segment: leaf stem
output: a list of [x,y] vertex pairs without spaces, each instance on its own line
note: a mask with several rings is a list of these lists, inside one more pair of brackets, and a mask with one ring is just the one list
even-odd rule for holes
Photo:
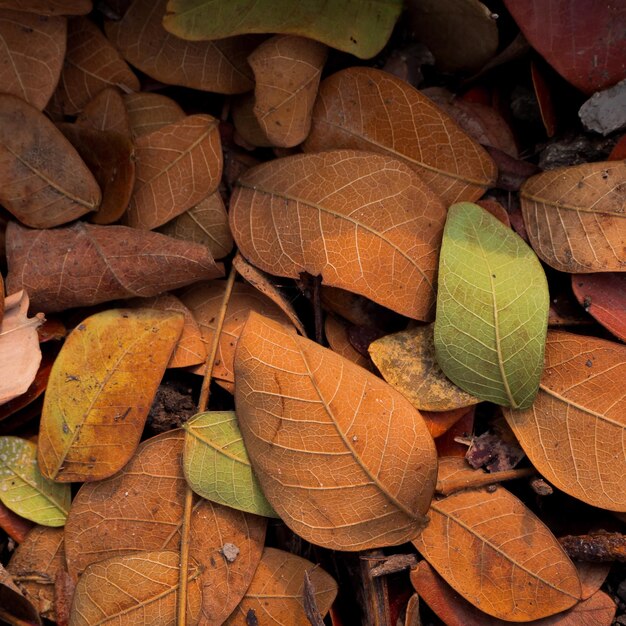
[[186,626],[186,615],[189,559],[189,537],[193,504],[193,492],[187,484],[186,488],[182,526],[181,531],[180,556],[179,583],[177,610],[177,626]]

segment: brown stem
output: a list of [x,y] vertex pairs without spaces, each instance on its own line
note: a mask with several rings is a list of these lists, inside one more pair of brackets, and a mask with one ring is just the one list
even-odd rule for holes
[[565,536],[558,539],[570,558],[580,561],[601,562],[611,562],[615,561],[626,562],[626,535],[619,533],[600,532],[596,534],[575,536]]
[[442,481],[437,481],[436,492],[441,495],[446,496],[461,490],[471,488],[476,488],[498,483],[504,481],[528,477],[536,473],[535,468],[522,468],[489,473],[481,473],[469,474],[460,478],[454,478],[450,480]]

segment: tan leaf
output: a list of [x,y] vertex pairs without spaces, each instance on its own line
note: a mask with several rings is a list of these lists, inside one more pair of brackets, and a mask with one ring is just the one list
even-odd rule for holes
[[626,432],[626,415],[623,409],[626,399],[624,384],[626,377],[626,346],[615,342],[558,331],[549,331],[546,345],[545,366],[538,395],[531,408],[521,411],[505,411],[506,419],[532,463],[545,478],[561,490],[594,506],[615,511],[626,511],[626,495],[623,478],[626,473],[626,454],[623,443]]
[[164,126],[180,121],[185,118],[185,114],[181,107],[173,100],[161,94],[146,92],[124,94],[123,99],[128,112],[131,134],[135,139],[159,129]]
[[247,59],[255,75],[255,99],[254,112],[259,123],[265,134],[273,145],[284,147],[296,146],[306,138],[310,130],[313,105],[317,94],[322,69],[327,57],[327,47],[321,43],[302,37],[287,35],[277,35],[259,45]]
[[[110,557],[138,553],[145,550],[168,550],[179,551],[186,485],[182,467],[184,433],[179,430],[168,432],[143,442],[134,457],[122,471],[109,479],[83,485],[74,500],[65,529],[66,554],[69,572],[76,578],[90,564]],[[190,555],[203,569],[200,579],[203,591],[202,624],[220,624],[239,603],[251,581],[261,556],[265,535],[266,519],[259,516],[244,513],[199,498],[193,508],[189,539]],[[223,551],[227,543],[239,548],[239,553],[233,561],[226,558]]]
[[436,476],[436,453],[433,441],[419,413],[406,399],[377,377],[334,353],[255,313],[251,313],[238,342],[235,363],[237,417],[251,462],[267,499],[288,526],[307,541],[337,550],[358,550],[404,543],[419,533],[426,521],[424,516],[433,493]]
[[442,199],[446,205],[463,200],[471,201],[480,197],[496,180],[496,166],[485,150],[460,129],[454,121],[441,111],[425,96],[405,82],[380,70],[363,67],[352,67],[337,73],[322,81],[314,110],[312,129],[304,147],[308,153],[335,148],[348,148],[375,151],[400,159],[420,174],[423,179]]
[[348,324],[337,317],[333,315],[327,315],[325,322],[325,335],[331,349],[344,358],[368,370],[373,371],[373,367],[371,361],[369,360],[354,348],[350,342],[347,334]]
[[3,92],[12,94],[26,101],[42,111],[54,92],[59,79],[66,48],[67,20],[62,17],[48,17],[0,8],[0,40],[3,44],[0,48],[0,80]]
[[140,88],[139,81],[117,51],[96,25],[87,18],[80,17],[69,20],[68,29],[67,54],[58,89],[59,103],[64,115],[75,115],[82,111],[86,104],[105,88],[111,86],[117,86],[125,90],[136,91]]
[[41,360],[41,353],[37,331],[37,327],[43,323],[43,316],[39,315],[29,319],[27,315],[29,307],[29,297],[25,291],[19,291],[6,298],[4,316],[0,325],[0,405],[26,392],[36,376]]
[[[179,592],[179,568],[180,554],[172,551],[144,551],[134,555],[118,556],[90,565],[77,583],[72,605],[70,626],[94,626],[109,622],[121,626],[133,626],[139,624],[158,624],[162,626],[175,626],[177,622],[177,600]],[[187,625],[192,626],[199,622],[202,598],[200,569],[196,563],[190,562],[187,591]]]
[[241,93],[252,89],[254,82],[246,58],[259,41],[257,37],[233,37],[212,41],[187,41],[171,34],[163,28],[162,22],[168,0],[135,0],[120,22],[108,22],[105,28],[107,35],[129,63],[153,78],[167,84],[178,85],[206,91],[228,94]]
[[228,215],[219,191],[210,194],[198,203],[168,222],[159,227],[158,231],[169,236],[203,245],[209,248],[214,258],[219,259],[229,254],[234,246],[228,222]]
[[437,363],[433,338],[433,325],[431,324],[385,336],[371,343],[368,350],[373,361],[386,381],[406,397],[416,408],[432,411],[445,411],[477,404],[479,399],[465,392],[446,377]]
[[550,266],[560,271],[575,273],[626,271],[626,163],[618,161],[590,163],[544,172],[528,179],[521,189],[522,212],[531,245],[539,257]]
[[50,230],[32,230],[10,223],[7,229],[7,260],[9,268],[7,284],[9,290],[27,289],[31,297],[31,305],[34,309],[50,312],[78,306],[87,306],[119,298],[148,297],[198,281],[223,275],[223,266],[214,262],[208,250],[203,246],[174,239],[157,233],[145,232],[123,226],[102,226],[79,223],[67,228]]
[[222,174],[222,152],[217,120],[209,115],[193,115],[136,139],[136,182],[127,216],[127,224],[136,228],[151,229],[168,222],[205,198],[216,190]]
[[98,208],[101,198],[100,190],[92,174],[70,143],[45,115],[16,96],[0,94],[0,201],[5,208],[26,225],[36,228],[50,228],[78,218],[88,212]]
[[[235,283],[227,308],[213,370],[213,377],[231,383],[235,381],[233,366],[236,345],[242,329],[250,312],[254,311],[289,327],[289,320],[276,305],[249,285],[241,283]],[[181,301],[190,309],[200,328],[207,352],[213,341],[216,320],[223,298],[225,287],[225,281],[213,281],[194,285],[180,295]],[[204,375],[205,369],[204,364],[192,370],[195,374]]]
[[0,0],[0,8],[13,9],[45,16],[68,15],[85,15],[92,11],[92,4],[91,0]]
[[429,511],[430,523],[412,543],[457,593],[489,615],[511,621],[527,621],[552,615],[571,607],[580,600],[581,585],[575,568],[556,539],[542,522],[514,496],[499,486],[495,491],[479,490],[460,492],[433,502]]
[[76,124],[102,131],[112,131],[121,134],[126,137],[130,137],[130,126],[129,115],[126,107],[124,98],[116,87],[107,87],[102,90],[90,101],[87,104],[76,120]]
[[242,255],[259,268],[276,275],[298,278],[301,272],[322,276],[323,283],[356,292],[409,317],[428,320],[434,313],[434,282],[446,209],[415,172],[399,161],[388,156],[347,150],[294,156],[275,160],[250,169],[241,176],[231,199],[230,216],[231,229]]
[[323,570],[312,563],[298,556],[270,547],[264,549],[262,558],[250,586],[241,602],[233,613],[225,622],[225,626],[241,625],[246,626],[252,621],[251,616],[255,617],[258,624],[264,623],[265,618],[276,624],[283,626],[297,626],[309,623],[304,607],[304,580],[306,571],[309,575],[319,613],[323,616],[327,613],[337,594],[337,584],[332,577]]

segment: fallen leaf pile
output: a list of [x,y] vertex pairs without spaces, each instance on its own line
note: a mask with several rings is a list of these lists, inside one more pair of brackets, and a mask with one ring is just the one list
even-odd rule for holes
[[[626,585],[605,561],[626,560],[626,345],[626,167],[613,140],[592,159],[550,154],[544,142],[561,131],[557,87],[577,102],[624,79],[624,10],[614,6],[589,9],[585,0],[442,1],[134,0],[0,0],[0,184],[2,264],[0,313],[0,556],[0,619],[10,624],[210,626],[379,624],[611,626]],[[565,535],[585,537],[589,562],[575,562]],[[518,86],[505,73],[527,73]]]

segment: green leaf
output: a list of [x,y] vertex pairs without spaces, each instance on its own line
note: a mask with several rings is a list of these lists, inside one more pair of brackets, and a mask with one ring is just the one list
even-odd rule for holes
[[231,411],[202,412],[190,419],[184,426],[186,432],[184,449],[183,466],[185,477],[192,490],[206,499],[240,510],[268,517],[278,517],[266,499],[252,470],[248,455],[239,429],[235,412]]
[[458,203],[450,207],[444,233],[439,266],[439,281],[434,338],[437,359],[446,376],[466,391],[482,399],[513,408],[526,408],[531,405],[537,392],[542,371],[548,318],[549,298],[546,277],[536,256],[521,238],[482,208],[472,203]]
[[402,0],[307,0],[228,0],[169,0],[163,23],[167,31],[179,37],[190,40],[211,40],[249,33],[273,33],[299,35],[316,40],[364,59],[373,57],[384,47],[403,8]]
[[42,525],[59,527],[64,525],[70,508],[71,489],[69,484],[59,484],[49,480],[41,475],[37,461],[37,446],[31,442],[14,436],[2,436],[0,440],[0,501],[18,515]]

